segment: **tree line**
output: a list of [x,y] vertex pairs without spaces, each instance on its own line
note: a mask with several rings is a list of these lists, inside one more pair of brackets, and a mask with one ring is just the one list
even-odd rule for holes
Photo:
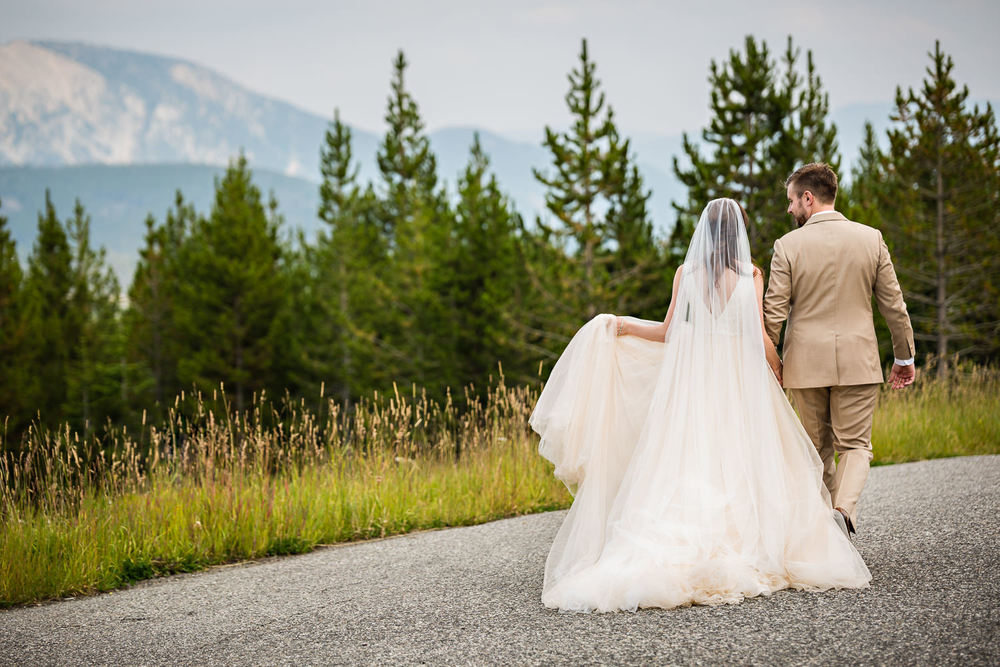
[[[4,415],[5,448],[13,448],[30,423],[48,429],[67,424],[85,435],[157,419],[191,393],[224,390],[234,409],[247,409],[256,397],[333,398],[348,407],[370,392],[415,387],[442,401],[501,372],[516,383],[540,381],[577,327],[600,311],[658,319],[666,311],[671,281],[702,207],[713,197],[733,196],[748,208],[752,256],[766,270],[774,240],[789,230],[783,183],[786,175],[805,162],[824,161],[841,168],[836,128],[829,118],[829,101],[809,52],[804,61],[790,38],[778,58],[764,41],[751,37],[709,68],[711,120],[696,140],[686,135],[673,169],[689,191],[669,235],[657,235],[647,208],[649,195],[628,138],[620,134],[584,39],[564,97],[573,122],[564,130],[546,127],[543,141],[552,162],[533,173],[546,189],[545,213],[525,221],[498,182],[477,136],[453,193],[443,185],[416,101],[405,86],[408,63],[402,51],[394,59],[376,182],[360,183],[350,130],[335,111],[319,150],[322,179],[317,217],[324,225],[314,240],[287,230],[274,197],[263,197],[242,154],[215,183],[215,199],[209,211],[196,211],[180,191],[161,219],[147,217],[145,243],[128,289],[123,293],[101,250],[90,245],[90,217],[80,201],[63,221],[46,195],[33,247],[23,268],[0,207],[0,414]],[[884,144],[868,124],[862,154],[837,202],[848,217],[884,229],[912,315],[921,357],[934,354],[943,373],[954,355],[992,362],[1000,346],[998,198],[1000,194],[1000,146],[993,109],[969,105],[967,89],[953,82],[953,62],[936,44],[921,90],[896,91],[895,113]]]

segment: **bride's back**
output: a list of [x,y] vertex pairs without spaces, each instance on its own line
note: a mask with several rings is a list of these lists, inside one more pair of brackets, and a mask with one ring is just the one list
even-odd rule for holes
[[756,322],[755,291],[753,287],[754,266],[751,261],[746,231],[747,217],[744,210],[732,199],[717,199],[708,204],[692,237],[682,270],[678,296],[682,322],[691,325],[693,335],[700,338],[710,338],[717,333],[730,336],[753,333],[750,325]]

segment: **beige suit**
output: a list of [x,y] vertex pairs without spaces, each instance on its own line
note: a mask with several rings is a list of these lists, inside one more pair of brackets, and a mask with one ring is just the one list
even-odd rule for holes
[[[824,478],[835,506],[842,507],[856,520],[857,502],[866,479],[872,454],[870,438],[873,412],[883,377],[870,303],[875,300],[890,329],[896,359],[911,359],[914,355],[913,333],[906,307],[885,242],[879,230],[848,220],[835,210],[814,215],[803,225],[775,242],[768,287],[764,301],[765,325],[769,336],[777,347],[783,322],[788,319],[783,350],[783,380],[802,421],[824,462]],[[833,452],[839,453],[840,463],[836,465]]]

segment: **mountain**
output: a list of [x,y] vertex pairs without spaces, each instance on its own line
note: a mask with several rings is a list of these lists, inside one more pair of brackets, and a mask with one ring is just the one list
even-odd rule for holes
[[[0,165],[49,166],[87,164],[181,163],[224,164],[243,147],[251,164],[291,175],[318,178],[317,156],[326,123],[325,119],[276,100],[250,92],[209,69],[178,59],[75,43],[18,41],[0,46]],[[371,133],[354,132],[359,155],[373,151],[378,139]]]

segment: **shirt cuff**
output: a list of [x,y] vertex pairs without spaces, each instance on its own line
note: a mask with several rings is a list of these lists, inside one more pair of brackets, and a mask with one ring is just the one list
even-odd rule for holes
[[914,358],[911,358],[904,360],[897,358],[894,359],[895,365],[903,366],[914,365]]

